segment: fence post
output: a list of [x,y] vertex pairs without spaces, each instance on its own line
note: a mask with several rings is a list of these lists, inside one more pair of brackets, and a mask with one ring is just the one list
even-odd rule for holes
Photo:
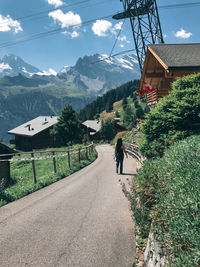
[[[32,159],[32,164],[33,174],[34,182],[36,185],[37,181],[36,176],[35,163],[34,159]],[[31,157],[34,158],[34,153],[31,153]]]
[[[53,161],[54,169],[54,173],[58,172],[57,171],[56,166],[56,161],[55,157],[53,157]],[[55,156],[55,152],[51,152],[53,153],[53,156]]]
[[68,164],[69,170],[71,168],[70,161],[70,152],[68,150]]
[[81,158],[81,149],[79,147],[78,155],[78,159],[80,164]]
[[86,159],[88,159],[88,147],[86,145]]

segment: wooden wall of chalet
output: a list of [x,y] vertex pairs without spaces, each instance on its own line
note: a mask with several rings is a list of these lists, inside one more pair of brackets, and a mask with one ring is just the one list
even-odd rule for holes
[[41,149],[51,147],[59,146],[62,145],[58,142],[55,142],[53,138],[50,134],[50,132],[51,128],[49,128],[45,130],[32,137],[22,136],[15,136],[15,140],[16,148],[23,151],[30,151],[34,149]]
[[[196,73],[200,72],[200,69],[198,70],[185,69],[185,70],[176,69],[167,71],[156,58],[148,51],[146,56],[145,61],[143,72],[141,80],[146,82],[153,86],[153,87],[157,89],[157,90],[153,92],[147,93],[147,101],[148,105],[153,105],[157,103],[159,99],[169,94],[169,91],[173,90],[172,89],[172,84],[176,79],[187,75]],[[142,84],[141,82],[140,89],[142,89]]]

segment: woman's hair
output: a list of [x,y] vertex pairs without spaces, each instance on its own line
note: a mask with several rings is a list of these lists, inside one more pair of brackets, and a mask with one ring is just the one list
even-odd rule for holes
[[117,147],[116,145],[117,149],[116,148],[117,151],[121,148],[122,144],[122,138],[118,138],[117,143]]

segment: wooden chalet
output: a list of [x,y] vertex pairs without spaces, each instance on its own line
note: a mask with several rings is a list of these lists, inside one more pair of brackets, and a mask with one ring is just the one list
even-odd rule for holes
[[139,90],[143,90],[143,81],[147,83],[156,89],[156,91],[147,93],[147,103],[149,106],[157,103],[159,99],[169,94],[169,91],[172,90],[172,84],[177,78],[196,73],[200,72],[200,43],[189,43],[185,44],[153,44],[148,46],[143,69],[140,86]]
[[82,127],[84,131],[88,136],[90,140],[100,139],[99,138],[99,132],[101,128],[101,121],[99,120],[87,120],[82,123]]
[[0,143],[0,184],[2,183],[2,179],[4,179],[3,183],[6,183],[10,178],[10,162],[5,160],[8,160],[12,158],[12,155],[9,154],[15,153],[15,151],[4,144]]
[[[85,133],[87,133],[90,140],[100,140],[101,138],[99,132],[101,128],[101,121],[99,120],[86,120],[86,121],[82,123],[82,127]],[[114,124],[115,132],[125,131],[127,129],[116,122],[120,121],[120,118],[115,118],[114,120],[113,118]]]
[[18,150],[26,151],[30,151],[34,149],[40,149],[44,148],[53,147],[60,144],[56,144],[53,138],[50,134],[50,131],[53,127],[58,121],[58,117],[56,116],[40,116],[19,126],[9,131],[8,130],[8,134],[11,134],[15,136],[15,139],[10,141],[12,142],[10,143],[15,144]]

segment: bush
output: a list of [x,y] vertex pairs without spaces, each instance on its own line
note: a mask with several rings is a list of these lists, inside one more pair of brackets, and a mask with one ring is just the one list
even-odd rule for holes
[[[151,230],[154,231],[160,242],[168,249],[170,257],[170,266],[199,266],[200,262],[200,216],[199,212],[200,208],[200,185],[199,181],[200,167],[200,136],[191,136],[182,141],[178,141],[167,150],[161,159],[145,161],[142,167],[133,181],[132,192],[125,191],[131,202],[131,208],[133,212],[137,226],[142,237],[147,237],[150,230],[152,219],[154,223]],[[138,201],[141,203],[138,207]]]
[[150,158],[163,155],[165,149],[167,148],[176,141],[183,139],[191,135],[200,133],[200,74],[196,74],[194,75],[190,75],[180,79],[173,83],[173,89],[169,95],[161,99],[154,109],[147,115],[145,120],[142,125],[143,139],[139,147],[142,154],[147,157]]
[[153,209],[152,217],[156,223],[155,228],[156,233],[161,237],[161,241],[166,244],[171,253],[173,266],[198,266],[200,263],[200,216],[199,212],[200,208],[200,186],[199,182],[200,166],[200,136],[192,136],[172,146],[170,150],[166,152],[163,158],[160,162],[159,175],[159,186],[156,193],[156,200],[158,204]]

